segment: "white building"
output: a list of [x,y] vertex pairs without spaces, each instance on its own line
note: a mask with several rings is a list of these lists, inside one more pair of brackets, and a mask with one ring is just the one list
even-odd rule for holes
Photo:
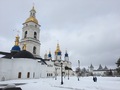
[[[56,59],[52,60],[52,56],[50,52],[49,53],[48,55],[46,54],[43,60],[40,56],[40,46],[41,44],[39,38],[40,40],[40,26],[37,19],[36,18],[36,12],[34,8],[34,6],[30,12],[30,15],[28,19],[23,23],[22,36],[22,38],[19,43],[19,36],[16,36],[15,44],[12,48],[10,52],[11,53],[5,52],[0,52],[0,54],[1,54],[5,55],[1,58],[0,59],[0,80],[20,79],[32,78],[49,77],[54,77],[58,75],[61,75],[61,62],[62,64],[62,73],[65,75],[72,75],[71,65],[72,65],[70,61],[69,60],[68,54],[66,51],[65,55],[64,60],[61,59],[62,57],[60,49],[59,44],[57,44],[57,48],[55,52],[55,58]],[[19,45],[20,42],[20,47]]]
[[46,53],[45,52],[44,59],[47,64],[48,64],[47,67],[51,67],[47,69],[50,69],[51,68],[51,70],[46,70],[50,72],[47,74],[48,76],[49,78],[49,76],[52,72],[52,75],[56,76],[60,76],[61,74],[61,65],[62,63],[62,68],[63,76],[70,75],[70,76],[74,74],[73,73],[71,66],[72,68],[72,64],[69,60],[69,56],[67,52],[67,50],[64,55],[64,61],[62,58],[62,52],[61,52],[59,44],[58,43],[55,51],[54,58],[55,59],[52,59],[52,55],[50,50],[48,54]]
[[91,64],[89,68],[89,72],[93,74],[93,75],[100,76],[106,76],[106,73],[111,69],[108,69],[105,65],[104,69],[101,64],[99,65],[98,69],[94,69],[93,65]]

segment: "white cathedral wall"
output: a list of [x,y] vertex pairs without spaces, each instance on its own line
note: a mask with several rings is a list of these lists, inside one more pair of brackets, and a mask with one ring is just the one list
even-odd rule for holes
[[7,80],[11,79],[12,66],[13,62],[12,59],[10,59],[0,58],[0,81],[3,80]]
[[47,70],[47,65],[43,64],[42,64],[40,68],[40,77],[42,78],[46,78],[47,77],[46,68]]
[[[21,72],[21,78],[19,79],[27,79],[27,73],[30,72],[30,77],[28,78],[34,78],[47,77],[46,69],[47,70],[48,70],[47,67],[47,65],[43,64],[45,65],[41,65],[40,61],[39,63],[38,60],[31,59],[21,58],[16,58],[10,59],[0,58],[0,81],[4,79],[4,80],[17,79],[18,79],[18,73]],[[35,74],[35,75],[32,74],[36,73]]]
[[[18,59],[17,57],[16,59],[12,59],[14,60],[13,64],[12,75],[12,79],[18,79],[18,73],[21,72],[22,73],[21,78],[25,79],[26,77],[27,79],[27,73],[30,72],[30,78],[39,78],[39,73],[38,68],[39,70],[38,66],[39,68],[39,64],[37,60],[30,59],[20,58]],[[35,76],[32,74],[35,73]]]
[[102,76],[106,75],[105,74],[105,71],[100,70],[102,71],[94,70],[93,71],[93,75]]
[[[54,62],[50,60],[45,62],[47,63],[46,73],[46,76],[48,74],[47,78],[48,77],[54,77],[55,75],[55,69]],[[49,76],[49,74],[52,74],[52,76]]]

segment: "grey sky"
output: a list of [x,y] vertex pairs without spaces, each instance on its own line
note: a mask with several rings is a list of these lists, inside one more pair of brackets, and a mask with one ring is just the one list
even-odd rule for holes
[[0,32],[1,30],[0,37],[0,47],[1,45],[0,51],[10,51],[10,50],[14,44],[15,36],[17,34],[16,30],[20,30],[20,34],[18,35],[23,36],[21,35],[22,29],[22,25],[29,16],[29,12],[33,6],[33,2],[35,4],[36,14],[36,18],[38,19],[39,23],[41,26],[40,38],[41,44],[41,56],[43,57],[46,51],[50,49],[52,53],[52,57],[54,58],[54,50],[55,52],[57,42],[59,41],[60,46],[62,53],[63,58],[64,56],[65,50],[67,49],[70,57],[70,61],[72,62],[74,67],[77,67],[77,61],[80,60],[82,66],[87,66],[91,64],[91,63],[96,66],[100,64],[109,66],[116,66],[115,63],[120,56],[120,4],[120,0],[11,0],[13,1],[7,0],[0,0]]

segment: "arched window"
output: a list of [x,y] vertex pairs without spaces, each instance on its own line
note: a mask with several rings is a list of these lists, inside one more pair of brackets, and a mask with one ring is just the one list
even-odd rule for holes
[[36,54],[36,47],[34,45],[33,50],[33,54]]
[[35,76],[35,71],[33,74],[33,79]]
[[27,31],[25,31],[25,35],[24,38],[28,37],[27,36]]
[[37,38],[37,34],[38,33],[34,32],[34,38]]
[[18,73],[18,78],[21,78],[21,72]]
[[27,78],[30,78],[30,72],[27,73]]

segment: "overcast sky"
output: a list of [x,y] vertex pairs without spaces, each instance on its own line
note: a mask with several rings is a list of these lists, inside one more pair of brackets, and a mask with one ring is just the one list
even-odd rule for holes
[[20,32],[19,34],[20,38],[22,35],[22,25],[29,16],[29,12],[34,4],[36,12],[36,17],[39,22],[41,26],[40,36],[41,48],[40,54],[43,58],[47,50],[47,53],[50,49],[51,51],[53,59],[54,57],[54,52],[56,48],[57,43],[59,42],[61,51],[62,51],[62,56],[64,59],[64,54],[66,49],[67,49],[71,63],[75,67],[79,66],[78,65],[77,63],[79,59],[81,63],[81,66],[87,66],[91,64],[95,65],[93,66],[99,66],[97,65],[102,64],[104,68],[104,66],[112,66],[116,67],[115,63],[120,56],[120,0],[0,0],[0,51],[5,51],[9,52],[14,44],[15,37],[17,34],[17,30],[21,31]]

